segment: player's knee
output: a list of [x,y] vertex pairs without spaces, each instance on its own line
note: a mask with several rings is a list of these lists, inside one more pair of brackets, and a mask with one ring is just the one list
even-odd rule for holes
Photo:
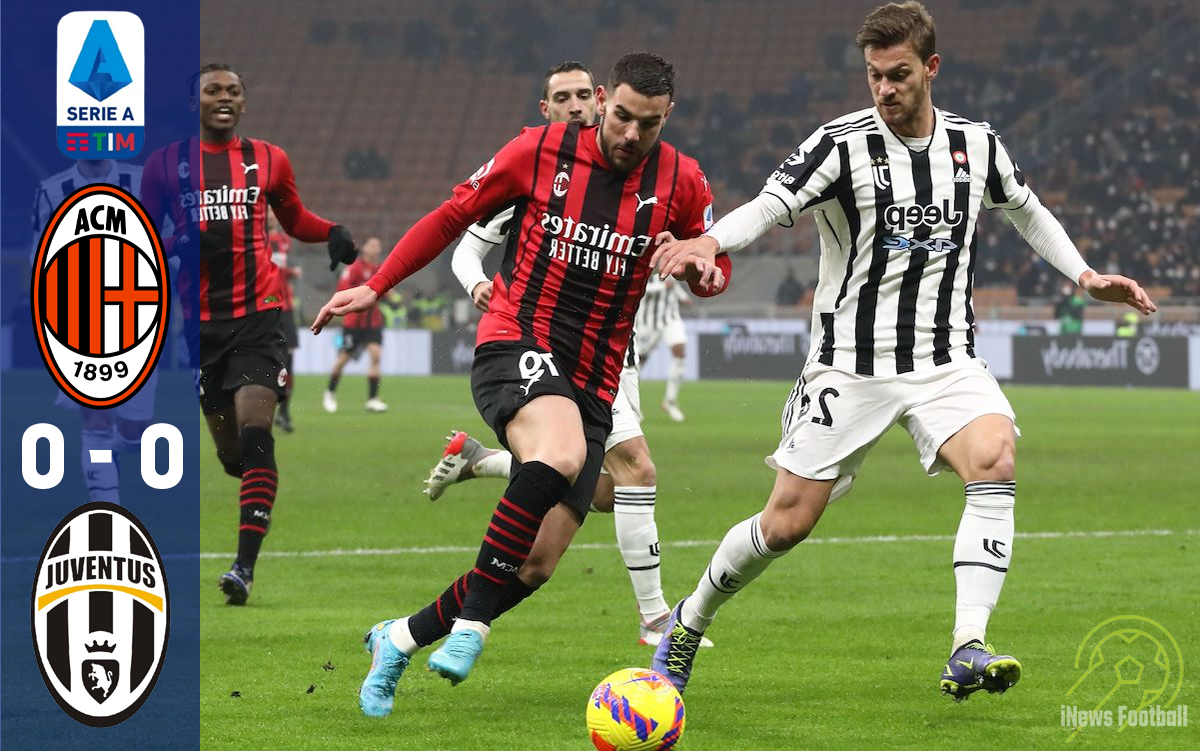
[[546,447],[540,456],[532,457],[535,461],[540,461],[552,468],[573,484],[581,471],[586,458],[586,446],[581,444],[579,447],[565,446]]
[[762,529],[764,541],[770,550],[776,552],[781,552],[789,550],[807,538],[815,525],[815,521],[795,514],[775,519],[768,524],[764,513],[762,524]]
[[656,468],[645,445],[631,447],[621,444],[612,451],[615,460],[612,467],[615,484],[624,486],[651,487],[656,485]]
[[975,457],[974,479],[997,481],[1012,481],[1015,477],[1015,445],[1011,437],[998,437],[981,448]]
[[770,550],[778,552],[789,550],[807,538],[815,526],[821,515],[812,503],[805,503],[802,498],[786,499],[773,498],[760,517],[760,526],[764,541]]

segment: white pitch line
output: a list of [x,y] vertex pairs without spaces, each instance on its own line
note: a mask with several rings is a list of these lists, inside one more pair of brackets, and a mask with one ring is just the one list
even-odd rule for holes
[[[320,558],[416,555],[478,552],[478,546],[437,546],[382,549],[369,548],[304,551],[263,551],[260,557],[277,558]],[[1081,538],[1085,539],[1190,536],[1200,535],[1200,529],[1171,530],[1167,529],[1060,531],[1016,533],[1018,539],[1036,540]],[[885,536],[821,537],[805,540],[804,545],[832,544],[837,545],[924,542],[951,542],[955,540],[954,535],[910,535],[902,536],[889,535]],[[661,543],[662,547],[677,548],[716,547],[720,540],[680,540]],[[605,550],[616,549],[616,544],[600,543],[580,543],[570,547],[580,550]],[[236,555],[232,552],[206,552],[199,555],[200,559],[227,559]]]

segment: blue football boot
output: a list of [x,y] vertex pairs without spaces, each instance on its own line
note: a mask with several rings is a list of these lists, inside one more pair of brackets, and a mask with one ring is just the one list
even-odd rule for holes
[[245,568],[235,562],[229,571],[221,575],[219,579],[219,587],[226,596],[226,605],[241,606],[247,602],[253,583],[253,574],[251,569]]
[[372,656],[372,664],[359,691],[359,704],[364,714],[373,717],[385,717],[392,712],[396,687],[398,682],[409,663],[409,657],[392,643],[389,637],[389,632],[394,620],[387,620],[376,624],[364,636],[363,641],[366,649]]
[[652,661],[652,669],[667,678],[682,695],[689,680],[693,661],[703,639],[702,634],[687,627],[681,622],[681,609],[685,600],[681,600],[672,611],[666,629],[666,633],[657,646]]
[[940,691],[960,702],[981,689],[991,693],[1002,693],[1017,683],[1021,676],[1022,667],[1019,661],[1011,655],[996,655],[993,647],[974,640],[962,646],[952,654],[941,676]]
[[441,647],[430,655],[428,662],[428,669],[451,681],[452,685],[456,685],[467,678],[476,660],[483,650],[484,638],[478,631],[468,629],[451,633]]

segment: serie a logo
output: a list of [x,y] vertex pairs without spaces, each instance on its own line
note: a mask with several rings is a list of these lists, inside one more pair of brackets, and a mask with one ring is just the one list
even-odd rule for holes
[[78,189],[63,201],[44,230],[35,256],[31,295],[34,328],[40,352],[52,376],[68,396],[85,407],[100,408],[115,407],[132,397],[148,378],[163,348],[169,315],[169,288],[167,268],[159,236],[141,204],[121,187],[97,183]]
[[75,720],[95,728],[117,725],[134,714],[147,699],[158,678],[166,653],[170,616],[167,584],[160,556],[149,533],[131,513],[115,504],[96,502],[77,507],[55,528],[39,560],[32,596],[32,632],[35,651],[44,682],[59,706]]

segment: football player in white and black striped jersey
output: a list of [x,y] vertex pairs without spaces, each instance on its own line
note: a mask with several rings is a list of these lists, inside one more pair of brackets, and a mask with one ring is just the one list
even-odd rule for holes
[[[142,434],[152,419],[158,376],[155,368],[142,388],[127,401],[112,409],[97,409],[80,406],[60,390],[54,405],[67,409],[79,409],[81,413],[81,464],[90,500],[120,504],[119,477],[119,458],[121,454],[140,454]],[[116,185],[140,200],[143,167],[108,159],[79,160],[71,167],[43,180],[38,187],[32,211],[32,249],[30,259],[31,268],[35,261],[41,236],[52,216],[67,197],[80,188],[94,184]],[[109,460],[92,461],[93,450]]]
[[941,677],[941,690],[959,701],[976,691],[1003,692],[1020,678],[1020,662],[986,647],[985,630],[1012,557],[1016,419],[999,386],[975,352],[971,295],[977,248],[974,232],[981,208],[1000,209],[1037,253],[1098,300],[1124,303],[1147,315],[1156,307],[1136,281],[1091,270],[1054,216],[1040,203],[993,128],[933,107],[930,91],[940,65],[932,18],[917,1],[881,6],[866,18],[857,36],[875,106],[834,120],[815,131],[769,176],[759,196],[724,217],[699,239],[663,244],[654,257],[661,276],[672,272],[681,261],[741,249],[775,225],[812,214],[821,237],[820,275],[814,299],[812,349],[784,410],[782,442],[767,462],[777,471],[775,486],[763,511],[731,528],[692,594],[675,608],[671,635],[657,649],[653,665],[682,690],[690,677],[695,642],[714,619],[718,607],[809,534],[829,502],[847,491],[867,451],[893,424],[900,423],[911,433],[929,475],[948,467],[964,480],[966,505],[953,549],[957,597],[950,658]]
[[684,374],[686,357],[686,330],[680,311],[680,303],[691,302],[682,286],[672,278],[662,279],[652,276],[638,310],[635,326],[635,333],[639,349],[639,356],[643,362],[660,343],[665,343],[669,347],[671,356],[664,399],[661,405],[674,422],[683,422],[685,417],[678,403],[678,397]]

